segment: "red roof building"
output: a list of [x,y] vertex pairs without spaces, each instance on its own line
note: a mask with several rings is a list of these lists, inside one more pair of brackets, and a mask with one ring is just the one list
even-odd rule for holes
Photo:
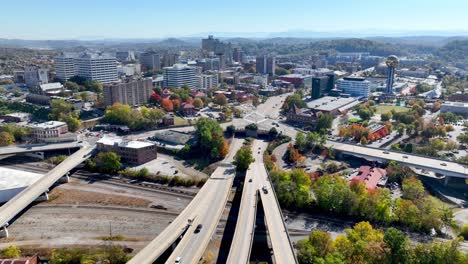
[[365,184],[367,190],[372,190],[376,188],[378,186],[384,186],[387,178],[386,175],[387,173],[385,169],[375,167],[373,168],[369,166],[360,166],[358,174],[351,180],[354,181],[361,182]]

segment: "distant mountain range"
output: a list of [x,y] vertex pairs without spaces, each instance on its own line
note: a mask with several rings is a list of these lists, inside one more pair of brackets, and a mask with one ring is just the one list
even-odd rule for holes
[[325,40],[352,38],[359,38],[393,44],[420,45],[427,46],[440,47],[454,40],[464,40],[468,39],[468,32],[459,31],[453,32],[446,31],[416,32],[421,34],[408,35],[402,32],[385,32],[380,35],[372,33],[375,31],[354,32],[350,31],[322,32],[295,30],[297,31],[292,31],[273,33],[228,33],[224,32],[204,33],[182,37],[173,38],[127,39],[109,38],[87,37],[71,40],[38,40],[10,39],[0,38],[0,47],[26,48],[45,49],[60,49],[78,47],[93,48],[112,47],[117,48],[135,45],[135,48],[140,47],[154,46],[167,47],[196,47],[201,45],[201,39],[209,35],[213,35],[221,40],[235,44],[243,44],[251,42],[266,42],[278,44],[301,44]]

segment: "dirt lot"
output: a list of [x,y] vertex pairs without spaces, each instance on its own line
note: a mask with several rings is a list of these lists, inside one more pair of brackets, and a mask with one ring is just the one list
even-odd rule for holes
[[[12,223],[8,228],[11,238],[0,240],[0,248],[12,245],[28,246],[48,248],[55,247],[66,247],[76,245],[103,245],[110,242],[100,241],[99,236],[120,235],[125,237],[124,241],[115,241],[111,243],[125,245],[138,251],[160,233],[192,199],[185,197],[179,197],[170,193],[165,193],[128,186],[119,186],[103,182],[88,182],[73,178],[70,183],[57,186],[49,195],[52,200],[34,205]],[[167,209],[153,209],[150,205],[158,205]]]

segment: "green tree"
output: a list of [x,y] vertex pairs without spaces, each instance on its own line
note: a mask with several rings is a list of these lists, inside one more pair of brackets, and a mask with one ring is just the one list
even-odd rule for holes
[[116,172],[122,167],[122,163],[120,162],[121,158],[120,156],[113,152],[100,152],[94,159],[96,166],[100,171],[108,173],[112,173]]
[[425,189],[421,181],[413,177],[403,180],[402,189],[403,197],[410,200],[415,201],[417,201],[425,196]]
[[390,112],[386,112],[388,113],[382,113],[381,116],[381,121],[383,121],[383,122],[391,120],[392,116],[392,113]]
[[320,116],[318,119],[316,129],[318,131],[323,131],[331,128],[332,124],[334,118],[333,115],[326,113],[325,113],[321,115]]
[[9,246],[1,250],[1,254],[2,258],[20,258],[21,254],[21,252],[19,248],[13,245],[11,246]]
[[198,140],[197,146],[202,153],[209,153],[209,157],[213,159],[223,158],[224,156],[222,151],[224,144],[223,131],[221,127],[217,121],[212,119],[206,118],[200,118],[197,122],[195,135]]
[[67,123],[68,129],[73,132],[77,131],[80,128],[81,124],[81,120],[73,115],[72,113],[69,113],[67,117],[61,119]]
[[397,264],[402,264],[407,263],[408,255],[408,248],[409,244],[408,239],[403,232],[395,228],[391,227],[385,231],[383,240],[390,250],[388,254],[387,259],[388,263]]
[[64,117],[68,116],[68,114],[72,112],[73,108],[73,106],[65,101],[60,99],[55,99],[57,100],[52,100],[50,105],[51,109],[51,113],[49,114],[49,118],[52,120],[59,120],[63,118]]
[[204,105],[203,101],[199,98],[195,98],[193,102],[193,104],[196,108],[200,109],[204,107]]
[[233,164],[236,165],[236,169],[239,171],[246,171],[251,163],[255,161],[253,157],[251,149],[248,147],[244,147],[240,149],[239,149],[234,157],[234,161]]
[[304,134],[305,133],[299,132],[298,132],[296,136],[295,142],[295,146],[296,145],[298,149],[303,150],[305,149],[306,143],[306,138]]

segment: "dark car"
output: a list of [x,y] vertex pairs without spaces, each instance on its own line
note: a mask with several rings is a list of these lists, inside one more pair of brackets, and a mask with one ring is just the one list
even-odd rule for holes
[[195,233],[199,233],[203,226],[201,225],[203,224],[199,224],[199,226],[198,224],[194,232]]

